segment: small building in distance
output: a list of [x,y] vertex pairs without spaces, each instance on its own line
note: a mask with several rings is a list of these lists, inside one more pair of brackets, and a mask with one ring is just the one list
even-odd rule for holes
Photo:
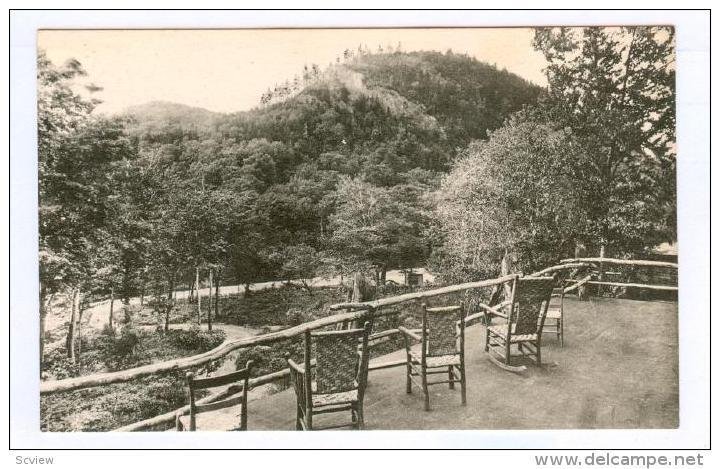
[[422,273],[416,273],[411,270],[403,271],[404,275],[404,285],[412,287],[424,287],[424,278]]

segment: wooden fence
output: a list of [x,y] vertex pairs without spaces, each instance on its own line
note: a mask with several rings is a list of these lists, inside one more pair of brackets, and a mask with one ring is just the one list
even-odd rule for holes
[[[369,311],[377,318],[398,313],[385,307],[466,291],[498,286],[517,278],[519,273],[491,279],[454,285],[379,299],[362,303],[341,303],[330,306],[331,311],[352,310],[305,323],[283,330],[242,339],[230,340],[211,350],[201,354],[115,372],[96,374],[60,380],[40,382],[40,394],[48,394],[124,382],[150,375],[199,367],[220,359],[232,352],[244,348],[269,344],[302,336],[305,332],[365,318]],[[543,276],[566,270],[584,274],[582,278],[570,279],[572,284],[564,290],[570,292],[586,284],[597,284],[677,291],[677,286],[608,282],[593,280],[606,264],[677,269],[677,264],[667,262],[602,258],[584,258],[580,259],[565,259],[559,264],[534,273],[528,276]],[[164,414],[119,428],[113,431],[137,431],[146,430],[173,422],[177,413],[189,413],[189,405]],[[257,386],[288,378],[289,371],[286,369],[251,379],[250,386]],[[240,387],[235,386],[206,397],[197,403],[209,403],[225,398],[229,395],[241,391]],[[379,362],[374,359],[369,366],[370,371],[406,364],[404,360],[392,362]],[[387,337],[400,332],[396,329],[389,329],[372,335],[371,340]]]

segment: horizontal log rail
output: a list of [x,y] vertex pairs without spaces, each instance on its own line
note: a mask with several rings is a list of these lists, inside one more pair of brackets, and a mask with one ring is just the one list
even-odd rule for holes
[[329,306],[331,310],[336,310],[367,307],[379,308],[432,297],[444,295],[461,291],[489,287],[506,283],[518,277],[518,274],[512,274],[492,279],[453,285],[445,287],[384,298],[376,300],[358,303],[342,303]]
[[[272,343],[297,337],[308,331],[334,325],[339,323],[361,319],[367,314],[368,309],[361,311],[354,311],[321,318],[286,329],[256,336],[228,341],[207,352],[193,356],[146,365],[139,367],[108,373],[102,373],[55,381],[40,382],[40,394],[46,394],[129,381],[141,377],[160,373],[184,370],[198,367],[219,359],[238,349]],[[375,311],[375,318],[394,313],[393,311]]]
[[536,277],[545,276],[552,273],[564,270],[573,269],[580,269],[592,267],[594,266],[590,263],[586,262],[569,262],[559,265],[555,265],[533,273],[528,276],[532,277]]
[[589,281],[588,284],[595,285],[602,285],[619,287],[636,288],[655,290],[672,291],[679,291],[677,286],[644,284],[634,283],[609,282],[605,281]]
[[[571,292],[586,284],[592,280],[593,276],[594,275],[589,275],[578,281],[572,285],[568,287],[567,287],[563,290],[563,294],[566,294]],[[568,279],[567,282],[571,282],[575,280]]]
[[565,259],[561,260],[561,264],[577,263],[608,264],[641,267],[650,267],[671,268],[678,269],[678,264],[669,262],[645,260],[622,259],[606,258],[572,258],[570,259]]
[[[392,310],[382,311],[383,307],[439,296],[462,291],[490,287],[503,284],[517,278],[519,274],[513,274],[491,279],[447,286],[435,289],[405,294],[362,303],[341,303],[330,306],[330,310],[335,311],[346,309],[362,309],[358,311],[352,311],[321,318],[286,329],[252,337],[227,341],[215,348],[205,353],[113,372],[96,374],[52,381],[44,381],[40,383],[40,394],[46,394],[125,382],[142,377],[162,373],[196,368],[217,360],[234,351],[244,348],[268,344],[295,338],[308,331],[364,318],[369,309],[375,309],[374,316],[379,317],[389,314],[395,314]],[[534,273],[529,276],[540,276],[561,270],[586,268],[600,262],[618,264],[677,268],[677,264],[665,262],[615,259],[606,258],[563,259],[562,264],[550,267]],[[627,286],[636,286],[634,283]]]

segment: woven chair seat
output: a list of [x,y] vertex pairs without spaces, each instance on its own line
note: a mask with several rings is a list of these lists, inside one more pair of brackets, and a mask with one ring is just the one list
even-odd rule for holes
[[[214,411],[203,412],[196,415],[196,431],[228,431],[235,430],[240,428],[242,405],[232,407],[233,411],[231,417],[228,416],[227,408]],[[182,426],[182,429],[186,431],[190,429],[190,415],[183,415],[178,418]]]
[[314,407],[341,404],[354,402],[358,400],[358,390],[350,390],[350,391],[328,394],[313,394],[312,399]]
[[549,308],[546,315],[546,319],[552,319],[556,320],[557,319],[561,319],[562,315],[562,313],[560,309],[559,308],[555,308],[551,309]]
[[[507,324],[501,325],[496,325],[488,327],[489,332],[496,336],[500,337],[504,339],[507,335]],[[537,340],[537,334],[529,334],[515,335],[511,334],[510,340],[512,344],[513,343],[518,342],[533,341]],[[513,324],[513,332],[515,328]]]
[[[444,355],[442,356],[438,356],[426,357],[426,363],[428,367],[438,367],[445,366],[460,365],[460,355]],[[410,353],[413,363],[421,364],[421,351],[413,351]]]

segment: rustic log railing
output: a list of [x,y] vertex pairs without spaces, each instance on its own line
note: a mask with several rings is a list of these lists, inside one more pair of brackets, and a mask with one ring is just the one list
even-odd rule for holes
[[[244,348],[273,343],[301,336],[307,331],[363,319],[371,309],[375,318],[398,313],[392,310],[382,311],[384,307],[465,291],[501,285],[516,278],[520,274],[513,274],[492,279],[453,285],[360,303],[343,303],[332,305],[328,308],[333,311],[352,309],[355,311],[335,314],[283,330],[242,339],[227,341],[212,350],[201,354],[114,372],[97,374],[41,383],[40,394],[48,394],[124,382],[150,375],[199,367],[219,359],[232,352]],[[543,276],[565,270],[585,271],[596,270],[599,264],[610,264],[647,267],[678,268],[677,264],[667,262],[602,258],[562,259],[561,264],[530,274],[530,276]],[[172,422],[177,414],[189,411],[189,405],[155,417],[119,428],[113,431],[139,431],[149,429]],[[579,279],[567,279],[574,284],[564,289],[568,293],[586,284],[596,284],[677,291],[677,287],[670,286],[594,281],[594,272]],[[253,387],[286,379],[290,371],[284,369],[279,371],[251,379],[248,384]],[[197,403],[212,403],[240,391],[242,387],[235,386],[204,398]],[[404,365],[406,361],[380,362],[373,360],[369,367],[370,371]],[[398,329],[389,329],[372,335],[371,339],[389,337],[397,333]]]
[[149,375],[198,367],[219,359],[236,350],[243,348],[268,344],[301,336],[307,331],[361,319],[366,315],[369,308],[376,308],[375,317],[380,317],[395,312],[379,310],[380,308],[423,298],[443,295],[464,290],[488,287],[501,284],[514,279],[514,274],[494,279],[472,282],[435,289],[396,296],[363,303],[348,303],[332,305],[330,310],[347,309],[359,309],[359,311],[346,312],[322,318],[283,330],[242,339],[227,341],[212,350],[201,354],[110,373],[102,373],[55,381],[43,381],[40,386],[40,393],[45,394],[123,382]]

